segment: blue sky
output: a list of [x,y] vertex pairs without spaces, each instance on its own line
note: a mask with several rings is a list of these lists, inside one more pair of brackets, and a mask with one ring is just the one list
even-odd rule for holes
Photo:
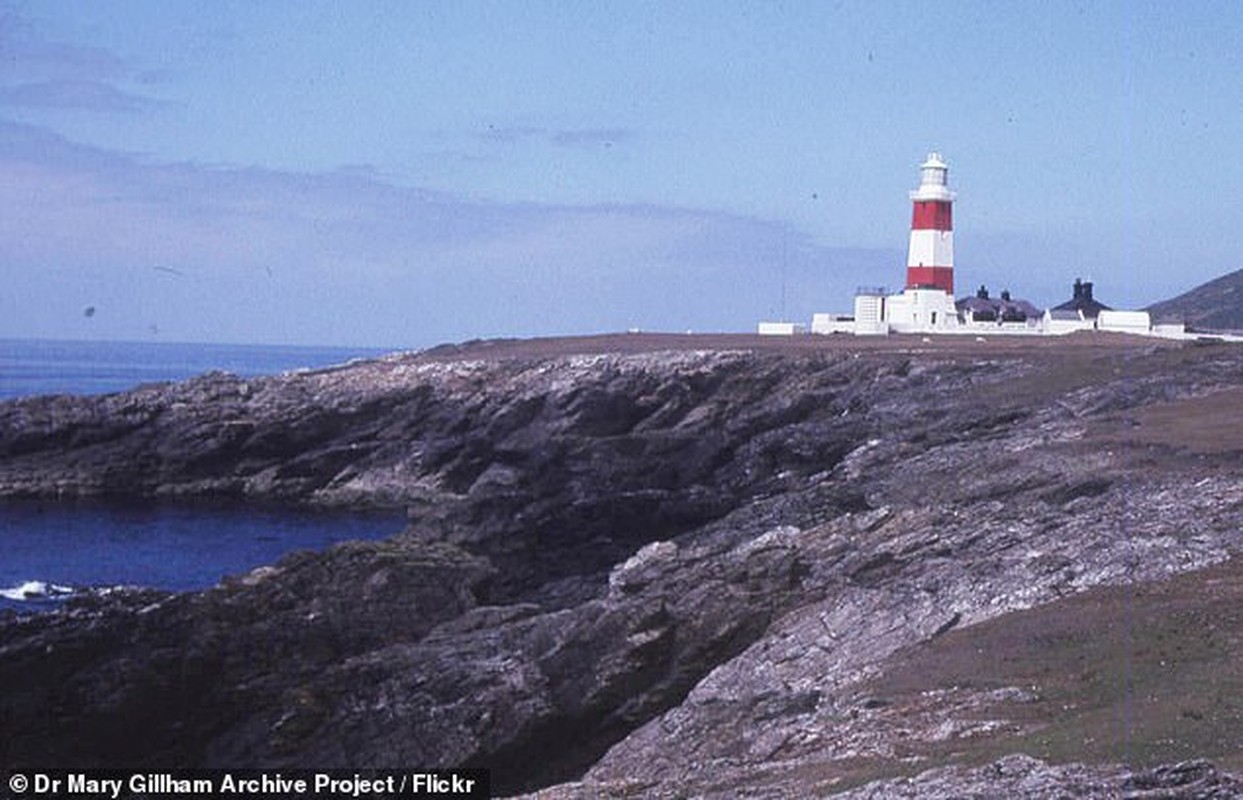
[[1046,305],[1064,300],[1075,276],[1092,277],[1103,300],[1117,306],[1143,306],[1243,266],[1237,196],[1243,183],[1243,7],[1236,3],[596,2],[4,2],[0,4],[0,336],[419,346],[447,340],[623,330],[752,330],[755,321],[847,309],[858,284],[901,285],[916,167],[931,148],[945,154],[955,190],[956,276],[960,293],[983,282]]

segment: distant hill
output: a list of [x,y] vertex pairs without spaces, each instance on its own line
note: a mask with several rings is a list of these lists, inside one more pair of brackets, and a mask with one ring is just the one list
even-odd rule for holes
[[1184,321],[1192,328],[1216,330],[1243,330],[1243,268],[1208,282],[1174,298],[1151,305],[1148,309],[1154,321]]

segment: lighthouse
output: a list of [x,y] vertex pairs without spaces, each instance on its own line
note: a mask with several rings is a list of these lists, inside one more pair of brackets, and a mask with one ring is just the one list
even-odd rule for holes
[[909,194],[913,202],[913,212],[909,246],[906,289],[939,289],[953,296],[953,253],[952,208],[954,193],[948,189],[947,180],[948,167],[938,152],[931,152],[920,168],[920,186]]
[[[1113,312],[1092,298],[1092,284],[1076,279],[1072,301],[1045,311],[1003,289],[994,299],[983,285],[975,295],[955,301],[952,209],[956,194],[948,188],[948,166],[938,151],[930,152],[920,167],[920,185],[908,194],[913,203],[905,288],[895,294],[882,287],[860,287],[856,292],[853,316],[845,314],[814,313],[810,333],[872,335],[977,334],[976,341],[987,341],[979,334],[1018,335],[1058,335],[1081,330],[1111,330],[1136,334],[1180,338],[1187,335],[1180,326],[1153,326],[1146,312]],[[761,323],[759,333],[794,333],[795,326]]]

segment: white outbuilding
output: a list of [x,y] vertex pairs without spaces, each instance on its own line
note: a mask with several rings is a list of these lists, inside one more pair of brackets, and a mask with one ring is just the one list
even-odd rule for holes
[[1151,321],[1149,313],[1145,311],[1102,310],[1097,317],[1096,324],[1098,330],[1138,334],[1148,334],[1151,329]]
[[790,336],[807,333],[807,329],[805,325],[801,323],[789,322],[759,322],[757,331],[759,335],[776,336]]

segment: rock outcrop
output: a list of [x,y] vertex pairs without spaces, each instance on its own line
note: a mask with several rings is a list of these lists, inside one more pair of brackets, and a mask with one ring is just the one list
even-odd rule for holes
[[[1057,627],[1035,612],[1089,619],[1076,604],[1126,586],[1168,586],[1179,575],[1218,568],[1216,603],[1243,597],[1231,567],[1243,540],[1243,434],[1230,424],[1243,383],[1243,352],[1230,348],[1091,338],[1027,344],[885,342],[676,348],[634,352],[536,353],[517,344],[398,356],[336,369],[245,381],[222,374],[100,398],[38,398],[0,405],[0,493],[10,496],[208,497],[332,506],[408,508],[409,527],[388,540],[295,555],[205,592],[172,596],[140,591],[74,601],[63,611],[0,624],[0,759],[7,764],[489,766],[497,790],[566,798],[618,794],[791,796],[850,790],[849,797],[1005,795],[1022,784],[1110,798],[1149,775],[1181,774],[1223,793],[1239,785],[1209,765],[1142,772],[1204,756],[1238,768],[1237,745],[1184,753],[1142,732],[1093,728],[1092,764],[1078,765],[1052,737],[1045,696],[1070,690],[1038,675],[1018,684],[1003,652],[980,654],[973,680],[940,686],[929,669],[916,680],[901,671],[935,647],[961,658],[967,642],[1023,640],[1015,632]],[[1227,615],[1203,659],[1236,655],[1242,624]],[[1173,723],[1197,734],[1243,730],[1243,719],[1198,720],[1172,712]]]

